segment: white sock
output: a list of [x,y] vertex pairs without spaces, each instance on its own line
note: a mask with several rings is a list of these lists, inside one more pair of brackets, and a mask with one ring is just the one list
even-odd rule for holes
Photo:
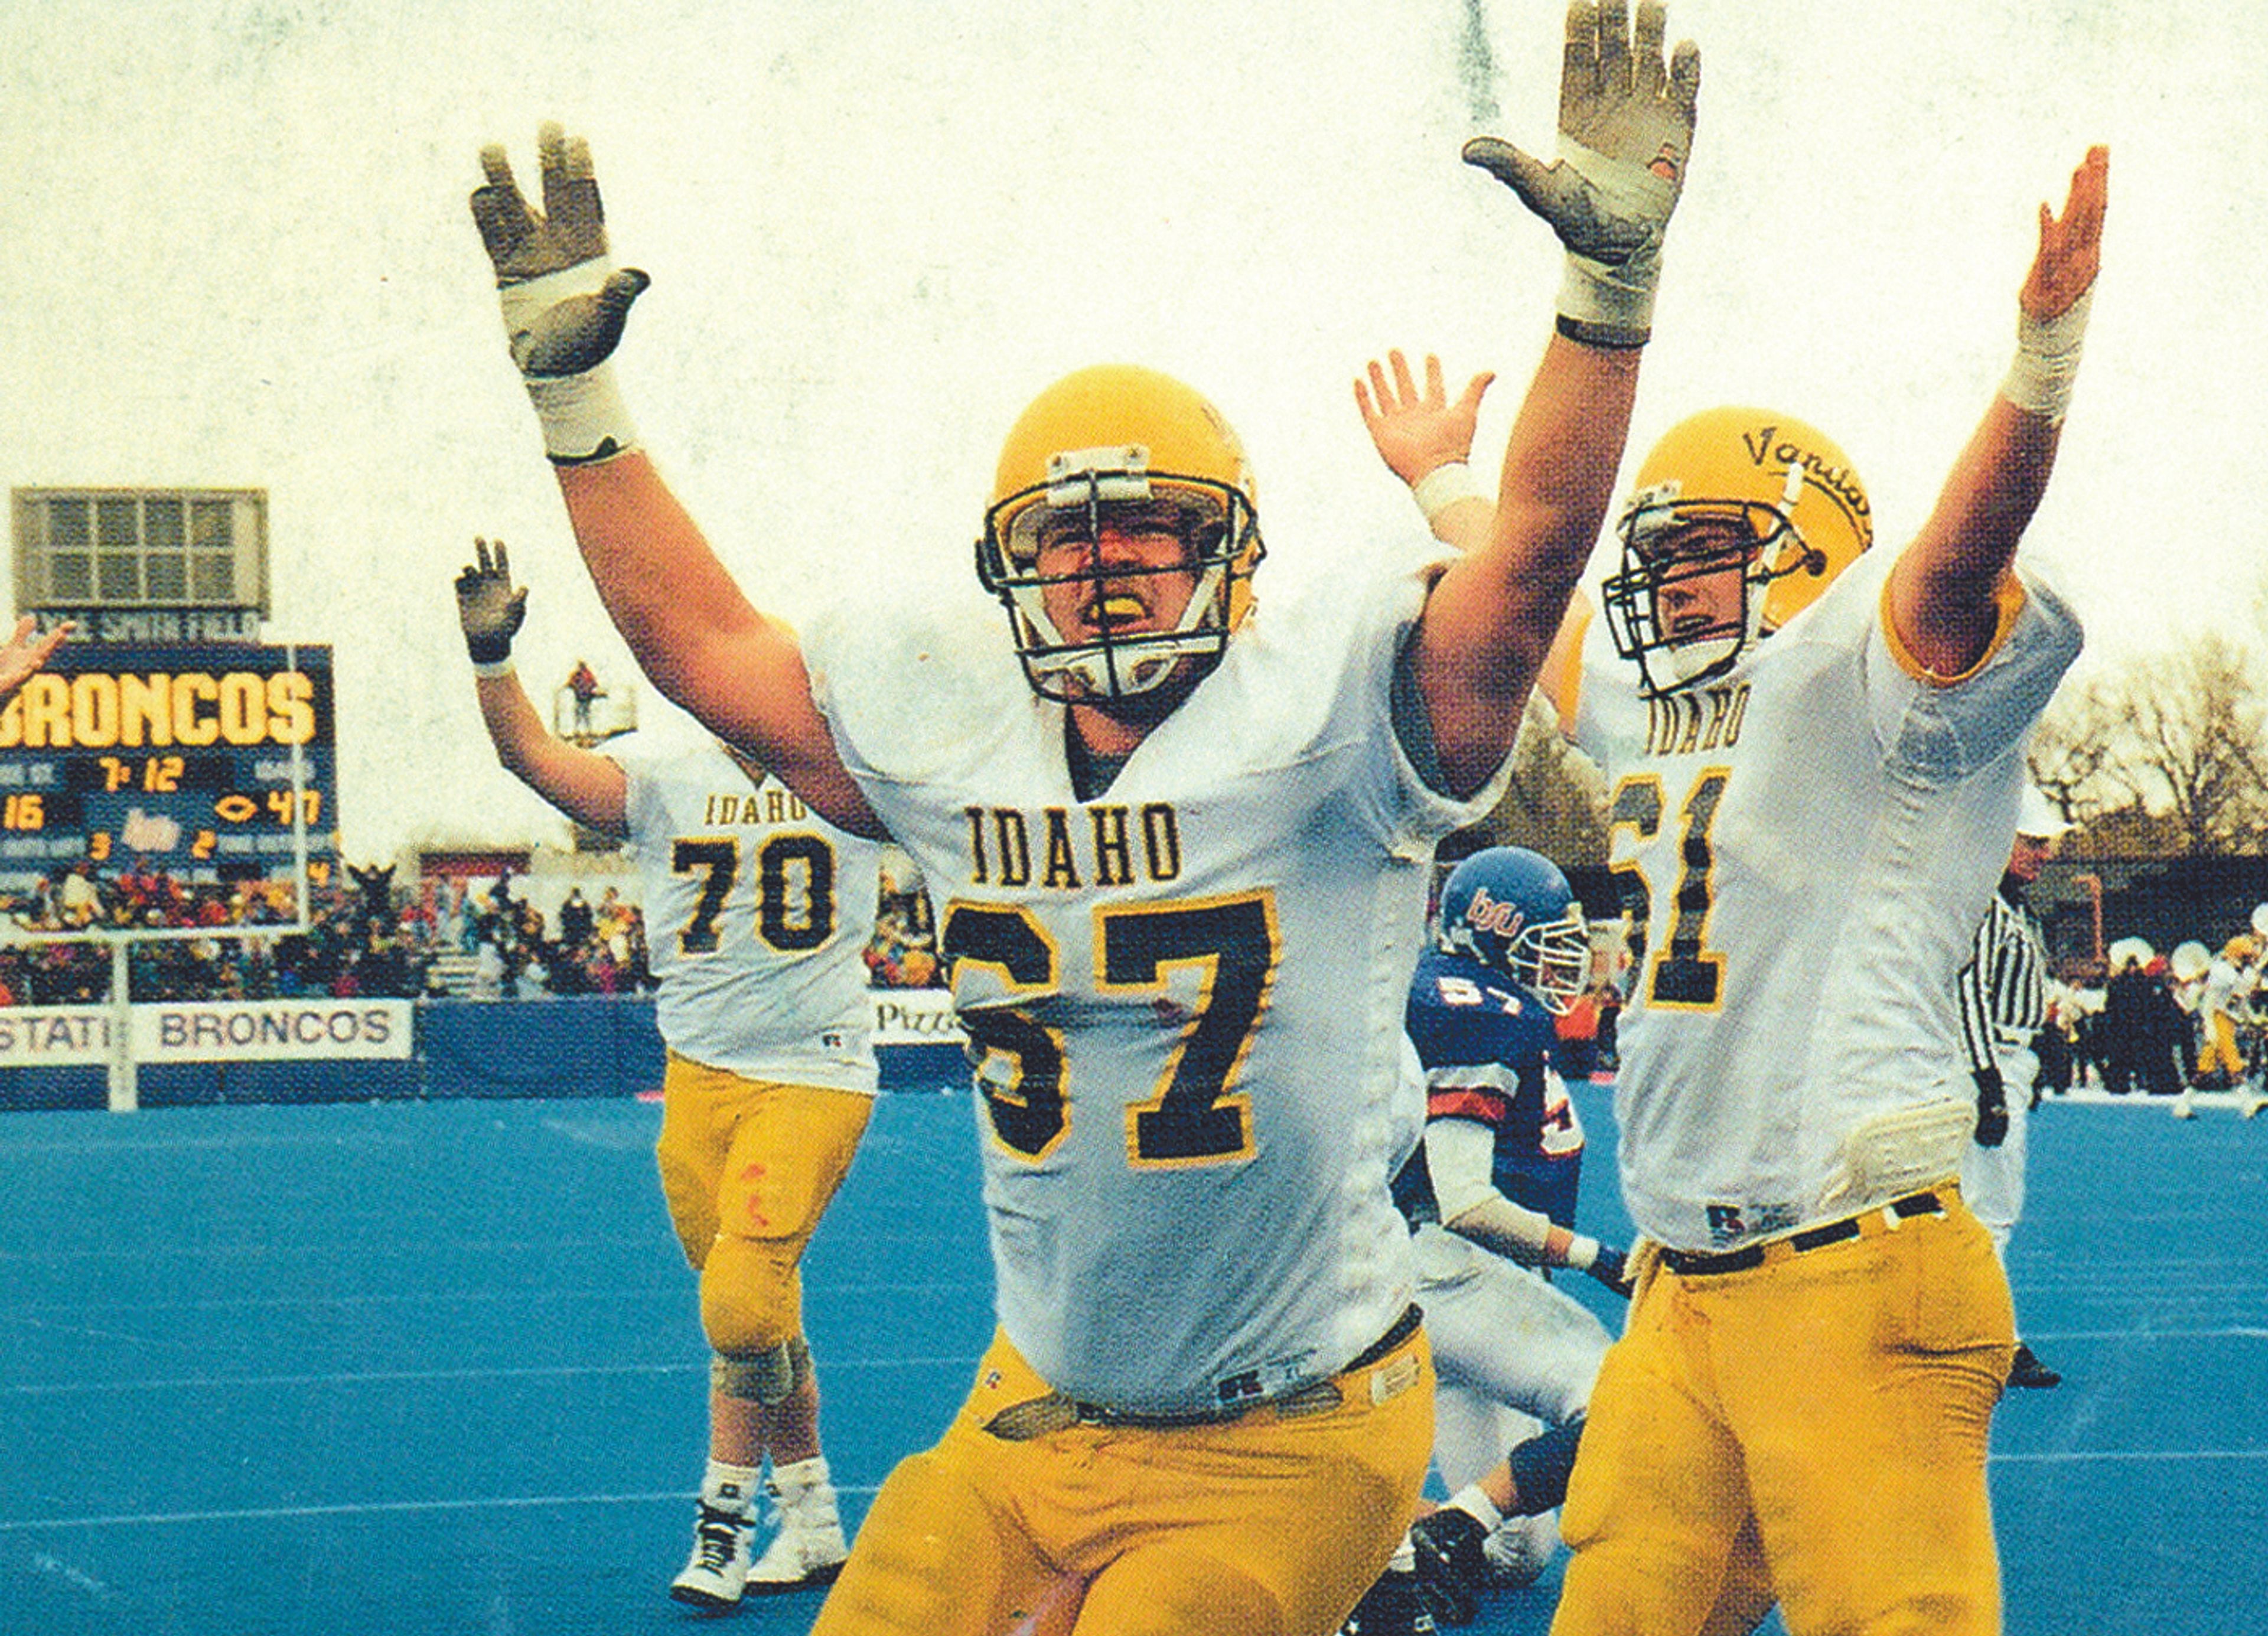
[[771,1469],[771,1489],[780,1500],[780,1509],[787,1511],[807,1502],[835,1502],[835,1488],[828,1478],[828,1455],[813,1454],[810,1459],[798,1459]]
[[726,1463],[712,1457],[707,1463],[701,1491],[701,1503],[710,1509],[745,1514],[751,1511],[761,1478],[760,1468]]

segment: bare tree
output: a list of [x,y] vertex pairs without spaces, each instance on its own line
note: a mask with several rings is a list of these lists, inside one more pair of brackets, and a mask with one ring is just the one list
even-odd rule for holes
[[2255,680],[2256,659],[2242,644],[2207,630],[2172,651],[2133,660],[2107,678],[2058,699],[2036,730],[2029,752],[2031,771],[2043,791],[2109,851],[2169,850],[2195,853],[2259,851],[2268,815],[2268,709]]
[[2126,682],[2124,679],[2097,681],[2058,693],[2035,728],[2028,747],[2029,769],[2033,781],[2068,821],[2080,825],[2135,800],[2133,791],[2115,776],[2114,755],[2127,711],[2124,697]]

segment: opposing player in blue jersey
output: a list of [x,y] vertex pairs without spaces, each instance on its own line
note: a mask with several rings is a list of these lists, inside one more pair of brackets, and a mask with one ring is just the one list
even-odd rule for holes
[[1504,1451],[1548,1424],[1563,1426],[1581,1413],[1611,1337],[1593,1313],[1545,1281],[1535,1267],[1575,1267],[1624,1294],[1623,1252],[1572,1230],[1584,1139],[1564,1087],[1550,1068],[1557,1019],[1586,988],[1590,962],[1588,929],[1561,870],[1527,848],[1493,846],[1460,862],[1443,888],[1435,946],[1420,958],[1409,991],[1404,1023],[1425,1084],[1425,1140],[1395,1180],[1395,1199],[1411,1225],[1419,1283],[1437,1365],[1435,1464],[1454,1498],[1418,1524],[1407,1561],[1398,1559],[1358,1612],[1361,1636],[1387,1636],[1422,1585],[1434,1618],[1457,1624],[1469,1618],[1478,1582],[1532,1583],[1558,1544],[1552,1516],[1510,1514],[1514,1492]]

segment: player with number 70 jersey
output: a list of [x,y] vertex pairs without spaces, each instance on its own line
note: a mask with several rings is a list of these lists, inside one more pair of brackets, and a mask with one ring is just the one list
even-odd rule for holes
[[[871,1113],[876,1082],[863,952],[879,899],[879,851],[818,820],[770,772],[711,742],[668,749],[611,740],[602,750],[548,730],[514,671],[511,644],[526,615],[527,592],[513,583],[505,544],[482,540],[454,586],[482,717],[502,764],[558,810],[593,830],[631,842],[638,859],[652,967],[660,982],[656,1019],[668,1053],[656,1157],[672,1225],[701,1281],[702,1326],[711,1344],[710,1454],[701,1488],[692,1557],[669,1589],[674,1599],[719,1612],[749,1595],[830,1581],[847,1555],[831,1481],[819,1445],[817,1373],[801,1329],[800,1255],[849,1168]],[[780,1527],[760,1557],[752,1557],[755,1492],[767,1463]]]
[[753,1079],[872,1092],[875,1087],[867,977],[858,954],[875,922],[880,871],[879,848],[826,824],[769,773],[757,785],[716,745],[660,752],[624,743],[607,747],[628,777],[627,814],[631,846],[638,862],[660,1032],[677,1054]]

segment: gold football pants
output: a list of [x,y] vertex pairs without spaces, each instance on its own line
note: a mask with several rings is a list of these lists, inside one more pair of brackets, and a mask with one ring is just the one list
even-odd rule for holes
[[2233,1019],[2224,1012],[2206,1013],[2197,1066],[2197,1077],[2202,1079],[2217,1072],[2226,1076],[2232,1085],[2243,1078],[2246,1064],[2237,1043]]
[[1300,1408],[1259,1405],[1232,1422],[1169,1427],[1096,1425],[1027,1412],[1053,1397],[1046,1382],[998,1336],[980,1364],[975,1389],[939,1444],[899,1463],[859,1529],[850,1559],[814,1627],[814,1636],[889,1632],[932,1636],[1181,1636],[1215,1630],[1246,1636],[1329,1636],[1384,1566],[1411,1518],[1431,1448],[1432,1370],[1422,1329],[1376,1361],[1302,1394]]
[[769,1351],[801,1334],[799,1259],[848,1170],[873,1109],[873,1097],[835,1089],[753,1080],[672,1054],[668,1058],[657,1157],[667,1208],[689,1264],[701,1271],[702,1323],[712,1349],[725,1357],[749,1357]]
[[1783,1244],[1753,1270],[1681,1276],[1648,1254],[1624,1337],[1608,1352],[1561,1520],[1572,1556],[1553,1628],[1554,1636],[1676,1636],[1739,1628],[1777,1593],[1793,1634],[1986,1636],[1999,1630],[1999,1591],[1985,1470],[1989,1422],[2013,1358],[2014,1328],[2008,1288],[1987,1234],[1950,1188],[1938,1188],[1946,1210],[1891,1223],[1884,1211],[1865,1217],[1866,1235],[1793,1254]]

